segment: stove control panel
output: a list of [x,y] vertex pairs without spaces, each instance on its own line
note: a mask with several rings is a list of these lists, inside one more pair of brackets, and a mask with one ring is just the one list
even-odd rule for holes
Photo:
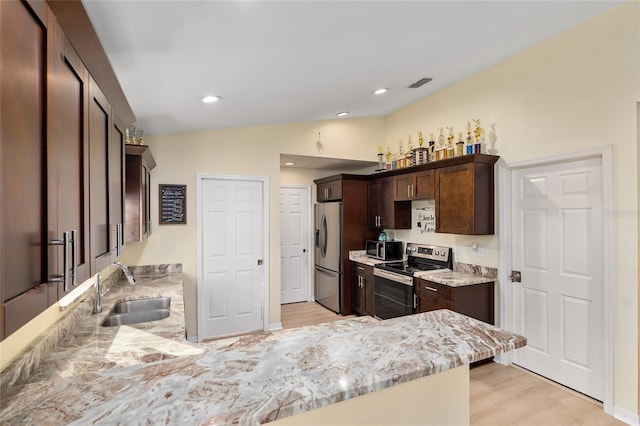
[[448,262],[452,254],[452,249],[447,247],[428,245],[413,243],[407,243],[406,248],[406,254],[410,256],[444,262]]

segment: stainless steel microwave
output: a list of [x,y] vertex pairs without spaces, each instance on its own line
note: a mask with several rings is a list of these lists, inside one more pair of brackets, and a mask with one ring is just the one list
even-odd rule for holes
[[366,240],[366,252],[368,257],[370,257],[386,261],[395,260],[403,260],[403,243],[400,241],[386,241]]

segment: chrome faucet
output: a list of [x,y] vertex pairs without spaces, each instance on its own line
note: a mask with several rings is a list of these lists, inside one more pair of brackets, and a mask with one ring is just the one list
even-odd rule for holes
[[100,279],[100,275],[96,273],[95,282],[95,292],[93,308],[92,314],[97,314],[102,312],[102,299]]
[[127,266],[118,261],[114,261],[113,264],[119,267],[124,273],[128,281],[130,286],[135,286],[136,282],[133,276]]

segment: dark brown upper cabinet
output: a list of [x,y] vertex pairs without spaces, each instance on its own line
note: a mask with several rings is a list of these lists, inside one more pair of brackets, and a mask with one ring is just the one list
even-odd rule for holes
[[317,202],[338,201],[343,198],[343,194],[342,187],[343,181],[340,177],[336,179],[327,181],[328,182],[322,182],[317,184]]
[[126,215],[125,222],[125,242],[143,241],[151,234],[152,228],[152,222],[150,209],[151,187],[151,177],[150,172],[157,165],[148,146],[144,145],[133,145],[125,144],[126,162],[126,170],[125,211]]
[[0,52],[0,150],[0,241],[0,295],[2,300],[0,332],[3,338],[12,333],[49,306],[49,300],[56,297],[56,285],[48,285],[47,268],[47,242],[50,237],[47,230],[46,122],[47,100],[46,84],[47,78],[47,65],[48,13],[45,6],[36,4],[33,8],[27,3],[3,0],[0,4],[0,38],[2,45]]
[[368,184],[367,215],[367,222],[369,227],[375,229],[411,229],[411,205],[410,201],[395,201],[394,187],[395,183],[394,177],[371,179]]
[[436,170],[435,176],[436,198],[436,232],[443,233],[474,235],[489,235],[494,234],[494,176],[493,163],[468,163],[440,168]]
[[[104,55],[81,2],[27,1],[0,1],[0,65],[0,191],[0,340],[7,337],[115,258],[117,238],[112,226],[122,221],[123,163],[122,130],[133,122],[135,118],[110,67],[105,66]],[[100,74],[100,80],[127,121],[119,123],[113,109],[90,75],[91,68]],[[86,55],[78,54],[75,47],[81,47]]]
[[434,170],[427,170],[395,176],[394,195],[394,201],[400,201],[426,199],[434,199],[435,195],[434,178]]
[[88,191],[89,184],[88,139],[88,112],[89,76],[81,60],[52,17],[49,28],[52,52],[49,57],[48,88],[47,162],[48,186],[48,230],[52,240],[61,240],[63,245],[49,245],[49,259],[48,276],[53,277],[63,277],[62,281],[57,281],[57,297],[55,301],[84,281],[90,276],[89,200]]

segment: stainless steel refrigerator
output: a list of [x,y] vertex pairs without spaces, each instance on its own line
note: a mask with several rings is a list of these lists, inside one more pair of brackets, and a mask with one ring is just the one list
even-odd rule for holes
[[344,313],[344,305],[342,272],[342,202],[330,202],[328,203],[319,203],[315,205],[315,265],[314,278],[315,284],[315,300],[330,309],[340,314]]

